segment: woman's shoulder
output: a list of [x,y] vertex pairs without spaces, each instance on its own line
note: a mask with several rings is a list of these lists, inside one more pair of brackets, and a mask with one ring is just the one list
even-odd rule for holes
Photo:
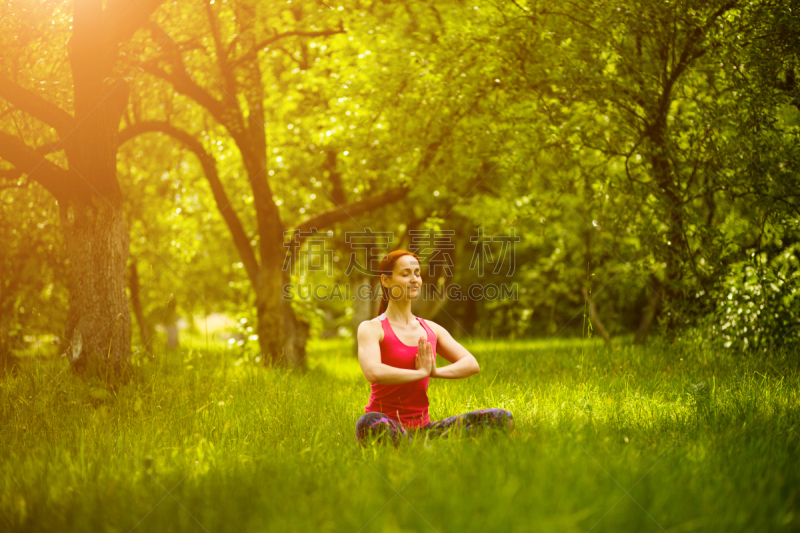
[[377,337],[378,342],[383,342],[383,326],[379,317],[375,317],[361,322],[358,327],[359,337],[363,333],[373,338]]

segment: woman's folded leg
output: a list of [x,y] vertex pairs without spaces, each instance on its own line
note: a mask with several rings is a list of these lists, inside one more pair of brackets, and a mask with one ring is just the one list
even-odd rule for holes
[[513,414],[506,409],[494,408],[473,411],[450,417],[429,424],[424,428],[434,436],[446,436],[452,429],[457,428],[467,433],[471,433],[489,428],[510,430],[514,428],[514,421]]
[[380,443],[384,441],[384,437],[388,435],[395,447],[397,447],[401,441],[406,439],[410,440],[410,437],[403,426],[383,413],[375,412],[370,412],[361,416],[356,423],[356,439],[362,446],[366,446],[368,441],[372,437],[378,437],[376,442]]

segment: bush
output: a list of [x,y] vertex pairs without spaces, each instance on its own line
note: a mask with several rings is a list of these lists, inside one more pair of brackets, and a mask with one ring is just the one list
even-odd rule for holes
[[792,244],[770,258],[766,252],[752,254],[749,260],[734,264],[715,296],[717,305],[709,325],[712,332],[721,338],[726,348],[766,351],[781,346],[796,346],[800,340],[800,300],[797,295],[800,284],[800,273],[797,255],[800,244]]

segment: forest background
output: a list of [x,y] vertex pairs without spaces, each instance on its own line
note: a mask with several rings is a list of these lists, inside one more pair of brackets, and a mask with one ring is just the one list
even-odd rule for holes
[[[545,3],[303,2],[78,1],[10,2],[2,7],[0,102],[0,217],[0,344],[4,355],[48,339],[77,366],[94,359],[120,368],[136,353],[179,344],[176,322],[202,333],[199,317],[220,316],[236,348],[264,355],[264,362],[302,364],[308,338],[348,335],[376,310],[376,302],[330,298],[283,298],[285,284],[376,284],[377,261],[392,248],[409,247],[425,259],[424,281],[437,287],[504,284],[515,289],[514,297],[445,299],[415,303],[415,313],[438,321],[457,335],[497,337],[580,335],[590,313],[594,333],[609,339],[631,333],[642,343],[655,328],[663,335],[694,334],[734,349],[763,350],[798,340],[797,139],[800,104],[796,79],[800,38],[795,2],[568,2],[556,7]],[[316,254],[325,268],[301,268]]]

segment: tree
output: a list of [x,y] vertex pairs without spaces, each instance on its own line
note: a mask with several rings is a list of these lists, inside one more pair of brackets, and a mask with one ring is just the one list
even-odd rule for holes
[[[167,82],[179,93],[191,99],[223,127],[238,148],[253,197],[252,208],[255,212],[258,255],[253,248],[256,237],[247,234],[220,182],[213,157],[203,147],[196,133],[191,133],[165,120],[151,120],[149,116],[127,128],[120,139],[127,139],[141,133],[158,131],[176,138],[198,156],[213,192],[216,204],[225,220],[254,290],[259,344],[267,362],[302,361],[305,338],[298,334],[302,329],[291,308],[282,298],[282,285],[289,281],[283,270],[285,252],[284,235],[288,228],[282,219],[271,182],[267,157],[268,141],[266,126],[268,115],[264,105],[268,97],[265,80],[273,75],[279,85],[285,83],[282,77],[286,61],[299,61],[281,56],[271,62],[264,61],[261,56],[269,47],[278,48],[285,42],[294,43],[302,50],[301,68],[307,69],[313,67],[312,49],[299,41],[305,38],[330,36],[345,32],[337,13],[332,16],[307,15],[299,4],[283,9],[285,27],[274,31],[262,25],[265,4],[241,1],[224,5],[207,3],[204,10],[205,21],[196,21],[196,28],[202,25],[204,31],[191,34],[179,43],[155,25],[150,25],[152,38],[165,41],[164,52],[142,65],[145,71]],[[408,189],[401,186],[385,189],[372,196],[343,205],[339,204],[306,220],[296,229],[295,234],[310,228],[322,229],[403,198]],[[197,59],[188,59],[194,50],[204,50],[213,63],[200,66]],[[205,34],[212,36],[209,40],[198,38]],[[197,82],[206,78],[206,87]],[[339,27],[329,25],[333,21],[339,22]]]
[[[74,0],[70,26],[69,3],[22,6],[6,4],[3,34],[22,36],[9,44],[15,53],[5,54],[0,75],[0,96],[8,103],[10,115],[26,124],[14,135],[5,126],[0,133],[0,157],[12,166],[2,173],[3,179],[31,179],[46,189],[58,202],[69,267],[69,304],[65,336],[69,343],[69,358],[75,368],[83,368],[89,363],[102,363],[120,371],[130,357],[130,314],[125,290],[129,235],[121,210],[123,200],[116,174],[116,133],[128,100],[129,88],[121,58],[135,51],[129,46],[136,31],[145,24],[162,0],[109,0],[104,10],[102,0]],[[52,52],[48,58],[34,53],[40,45]],[[43,94],[33,88],[41,82],[52,88]],[[62,62],[66,58],[72,75],[66,72]],[[65,47],[62,41],[68,34],[69,40]],[[62,83],[68,96],[61,94]]]

